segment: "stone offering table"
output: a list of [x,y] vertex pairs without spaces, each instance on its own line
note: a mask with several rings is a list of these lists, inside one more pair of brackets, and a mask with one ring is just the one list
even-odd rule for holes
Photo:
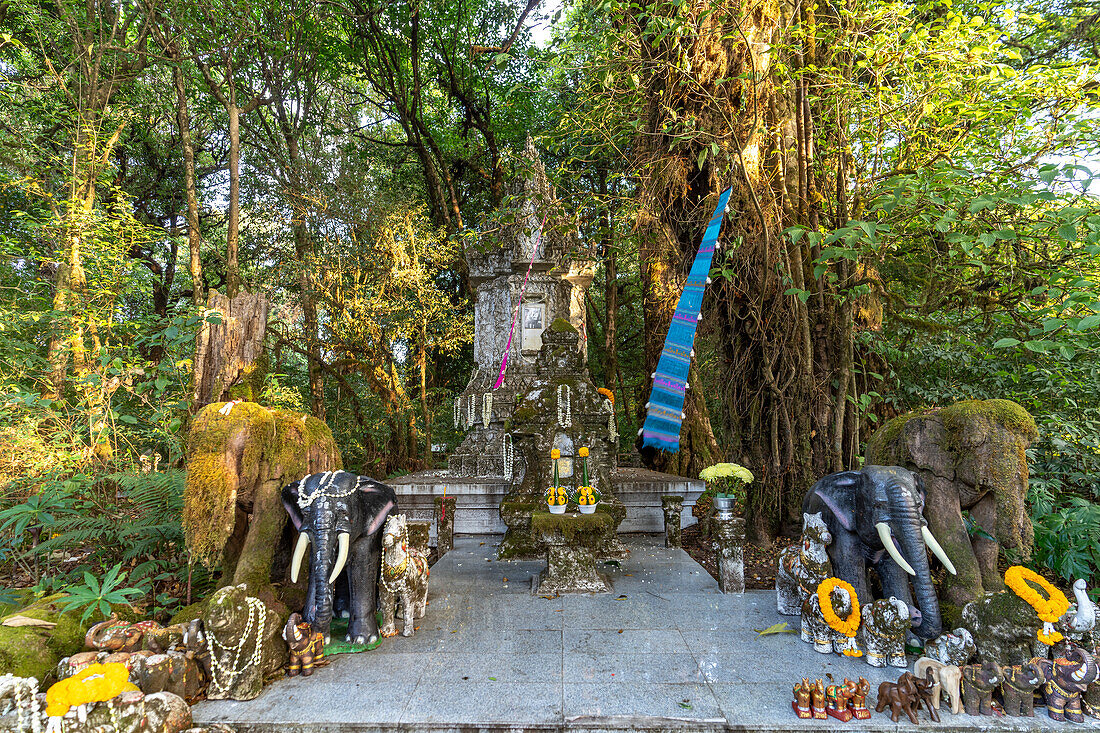
[[536,591],[537,595],[558,595],[566,593],[603,593],[612,590],[609,581],[597,572],[597,552],[609,539],[614,537],[616,521],[611,514],[600,511],[587,515],[574,512],[559,515],[551,514],[547,511],[534,511],[531,516],[531,534],[544,543],[547,549],[547,567],[538,577]]

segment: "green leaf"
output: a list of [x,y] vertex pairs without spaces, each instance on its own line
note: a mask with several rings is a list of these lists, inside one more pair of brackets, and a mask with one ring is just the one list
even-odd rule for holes
[[1061,225],[1058,229],[1058,233],[1060,237],[1068,242],[1073,242],[1077,240],[1078,235],[1076,226],[1072,223],[1068,223]]
[[758,637],[784,633],[795,633],[795,631],[788,626],[788,622],[779,622],[763,630],[757,629],[752,629],[757,632]]
[[1079,331],[1084,331],[1100,326],[1100,314],[1095,314],[1081,319],[1077,324],[1076,329]]

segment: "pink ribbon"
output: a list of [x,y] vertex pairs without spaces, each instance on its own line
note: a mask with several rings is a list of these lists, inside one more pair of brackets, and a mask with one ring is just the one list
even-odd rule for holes
[[502,386],[505,376],[508,358],[514,335],[516,323],[519,316],[525,290],[533,264],[536,252],[541,239],[542,232],[546,222],[545,216],[539,228],[538,234],[534,243],[529,264],[521,290],[511,325],[510,332],[502,359],[498,377],[492,389],[498,389]]

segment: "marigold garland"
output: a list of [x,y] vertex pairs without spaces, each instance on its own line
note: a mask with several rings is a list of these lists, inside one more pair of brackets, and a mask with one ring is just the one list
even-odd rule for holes
[[[825,580],[818,586],[817,594],[822,615],[828,625],[834,630],[848,637],[855,637],[860,624],[860,606],[854,589],[852,585],[838,578],[833,577]],[[845,619],[841,619],[832,608],[831,594],[832,590],[838,587],[847,591],[852,603],[852,613]]]
[[606,388],[601,387],[597,388],[597,392],[603,396],[607,399],[611,401],[612,405],[614,405],[615,398],[611,390]]
[[[1069,609],[1069,601],[1065,594],[1035,572],[1025,567],[1017,565],[1009,568],[1005,574],[1006,585],[1018,596],[1035,609],[1044,626],[1037,633],[1037,638],[1045,644],[1052,645],[1063,639],[1063,635],[1052,627]],[[1040,592],[1032,587],[1032,582],[1048,596],[1044,599]]]
[[123,663],[107,663],[90,665],[71,677],[61,680],[50,687],[47,692],[47,714],[52,717],[59,717],[65,715],[71,707],[88,703],[110,700],[125,690],[138,690],[136,686],[129,682],[129,672]]

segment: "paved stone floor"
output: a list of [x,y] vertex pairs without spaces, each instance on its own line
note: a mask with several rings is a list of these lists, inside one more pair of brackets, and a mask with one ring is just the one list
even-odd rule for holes
[[[905,717],[895,725],[885,713],[852,723],[801,721],[790,710],[791,686],[801,678],[866,676],[872,684],[872,700],[880,681],[896,679],[902,670],[873,668],[862,661],[815,653],[795,635],[758,636],[756,632],[784,619],[796,630],[799,619],[777,615],[773,592],[758,591],[739,596],[719,594],[715,581],[683,551],[664,549],[657,538],[628,537],[631,554],[617,566],[605,567],[615,586],[611,594],[546,598],[531,596],[531,579],[546,563],[495,560],[496,537],[464,538],[432,568],[428,612],[415,636],[386,639],[376,651],[338,656],[309,678],[286,679],[269,686],[257,700],[204,702],[194,708],[196,723],[226,722],[241,731],[359,731],[686,730],[805,731],[849,728],[880,731],[917,730]],[[939,726],[921,717],[921,727],[945,731],[1095,729],[1100,722],[1089,718],[1084,726],[1052,723],[1041,709],[1037,718],[980,718],[943,712]]]

